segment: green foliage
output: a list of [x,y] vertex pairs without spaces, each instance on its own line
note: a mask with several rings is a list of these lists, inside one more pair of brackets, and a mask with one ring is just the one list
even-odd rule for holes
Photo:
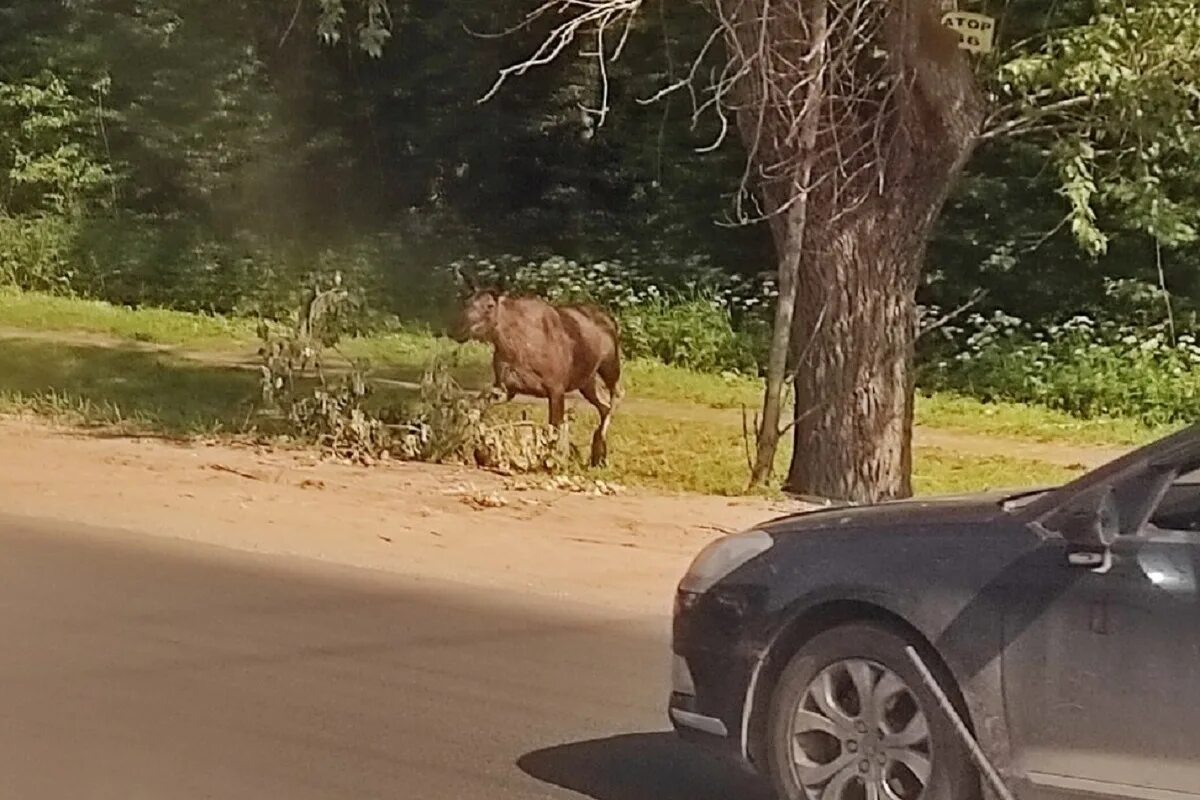
[[457,463],[516,472],[558,472],[569,466],[559,445],[559,432],[545,424],[497,422],[486,419],[488,399],[461,389],[444,360],[435,354],[422,376],[418,403],[372,403],[375,388],[365,362],[351,360],[349,370],[331,379],[325,372],[325,353],[337,348],[354,319],[356,306],[339,273],[329,281],[315,280],[300,306],[294,325],[279,336],[266,321],[258,326],[262,405],[278,414],[286,434],[341,460],[368,465],[391,458]]
[[[1079,315],[1059,324],[1041,328],[999,312],[989,317],[974,315],[963,328],[946,331],[947,340],[930,346],[920,383],[927,390],[953,390],[987,402],[1033,403],[1084,419],[1129,417],[1151,427],[1194,421],[1200,404],[1200,328],[1194,315],[1185,320],[1175,339],[1166,322],[1140,324],[1132,313],[1119,318]],[[1129,290],[1125,285],[1113,286],[1114,295]]]
[[[243,431],[262,388],[254,373],[236,367],[253,351],[254,326],[244,321],[153,309],[121,309],[97,302],[41,295],[5,294],[0,295],[0,327],[29,329],[27,338],[7,338],[0,350],[0,411],[43,414],[74,423],[106,425],[128,431],[188,435]],[[661,489],[739,494],[746,486],[740,405],[754,403],[760,391],[756,381],[732,376],[716,376],[636,360],[629,365],[629,401],[623,405],[612,430],[611,466],[594,477]],[[426,335],[409,333],[341,341],[339,349],[354,357],[369,355],[376,375],[418,381],[434,359],[440,362],[439,373],[456,379],[434,381],[449,390],[426,390],[422,398],[381,380],[366,403],[366,410],[392,426],[422,424],[422,404],[447,409],[447,391],[468,405],[476,402],[469,389],[488,385],[486,355],[475,348],[446,352],[446,344]],[[936,395],[917,402],[918,425],[1014,439],[1095,444],[1138,444],[1163,433],[1128,421],[1082,421],[1059,412],[1001,403],[986,404],[961,396]],[[1054,483],[1076,472],[1020,458],[981,458],[966,451],[949,453],[918,448],[915,473],[922,493]],[[542,409],[514,404],[489,409],[488,416],[498,434],[520,448],[537,436],[537,425],[521,418],[544,419]],[[591,411],[581,411],[572,427],[573,444],[587,446]],[[404,452],[396,442],[414,429],[393,427],[396,458]],[[146,347],[142,342],[158,342],[182,347]],[[508,452],[522,459],[523,449]]]
[[1087,253],[1103,253],[1110,237],[1097,218],[1100,210],[1112,215],[1117,226],[1146,232],[1168,246],[1196,241],[1196,221],[1200,212],[1200,105],[1200,20],[1192,0],[1098,0],[1087,22],[1050,30],[1032,40],[1033,48],[1020,47],[1001,67],[996,89],[1010,119],[1001,129],[1047,143],[1062,180],[1061,192],[1068,201],[1071,228]]
[[764,322],[751,329],[737,329],[729,310],[718,301],[705,298],[678,301],[658,300],[627,308],[620,316],[623,341],[627,351],[633,356],[651,358],[666,364],[704,372],[725,372],[756,375],[765,360],[767,330]]
[[16,287],[20,289],[54,293],[70,291],[73,285],[75,256],[74,242],[78,231],[78,222],[70,217],[51,215],[25,216],[11,216],[0,212],[0,286]]
[[[377,58],[382,56],[384,47],[391,38],[392,17],[388,0],[359,0],[360,19],[354,25],[357,46],[372,57]],[[337,44],[343,40],[343,30],[349,26],[347,9],[345,0],[317,0],[319,7],[317,26],[318,36],[328,44]]]
[[575,466],[566,456],[570,450],[559,446],[559,431],[550,425],[524,419],[508,420],[489,413],[490,399],[480,393],[465,391],[451,373],[451,360],[435,352],[422,377],[414,432],[407,438],[415,459],[443,463],[465,464],[511,473],[560,473]]
[[[612,73],[610,123],[598,130],[579,106],[596,106],[600,82],[592,64],[567,60],[530,73],[488,104],[476,104],[499,68],[527,51],[539,28],[500,39],[469,35],[507,28],[528,5],[514,0],[456,5],[436,0],[313,0],[262,4],[209,0],[15,0],[0,7],[0,285],[204,313],[199,322],[144,326],[142,315],[109,308],[103,325],[160,342],[248,330],[238,316],[290,319],[313,275],[340,272],[357,293],[347,332],[390,329],[393,316],[437,330],[454,310],[454,276],[444,266],[475,253],[519,287],[559,301],[594,301],[615,310],[624,330],[634,392],[733,406],[754,400],[773,288],[754,276],[771,265],[766,229],[732,231],[715,225],[739,176],[742,155],[730,148],[702,155],[693,152],[713,131],[688,129],[689,114],[678,100],[650,107],[636,102],[680,76],[680,65],[708,33],[690,3],[640,20]],[[1108,327],[1084,344],[1048,332],[1054,321],[1112,306],[1106,278],[1158,281],[1159,254],[1187,336],[1188,300],[1200,300],[1198,218],[1200,19],[1186,0],[1008,0],[1001,53],[980,63],[1003,134],[982,147],[949,205],[932,249],[923,300],[951,309],[982,286],[990,307],[1015,310],[1031,324],[1008,344],[968,344],[966,332],[928,352],[925,384],[1066,408],[1077,414],[1127,413],[1150,421],[1181,418],[1192,370],[1173,376],[1179,349],[1139,350],[1159,330],[1162,296],[1145,307],[1106,311]],[[423,365],[394,337],[346,342],[380,360],[403,361],[406,380],[420,380]],[[1034,333],[1043,330],[1059,379],[1039,378]],[[79,315],[57,306],[47,314],[75,325]]]
[[[343,288],[340,273],[327,285],[317,280],[300,306],[294,327],[283,336],[275,336],[267,322],[259,323],[262,403],[280,412],[288,433],[303,441],[313,443],[329,454],[351,461],[369,463],[387,453],[392,441],[390,429],[365,407],[370,389],[361,365],[352,365],[349,374],[332,382],[328,381],[323,369],[323,351],[337,345],[343,334],[350,294]],[[318,386],[310,388],[314,378]]]
[[[63,214],[77,211],[112,188],[114,181],[113,171],[100,154],[94,128],[104,124],[103,112],[75,95],[63,78],[47,71],[30,80],[16,83],[0,82],[0,211],[15,213],[53,212]],[[108,83],[100,80],[92,88],[99,102],[107,92]]]

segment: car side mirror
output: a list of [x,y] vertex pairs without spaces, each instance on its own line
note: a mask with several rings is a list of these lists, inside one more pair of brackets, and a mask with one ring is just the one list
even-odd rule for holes
[[1056,519],[1053,529],[1072,545],[1106,547],[1111,545],[1114,537],[1099,509],[1073,509]]
[[1077,498],[1061,508],[1043,523],[1043,527],[1062,537],[1069,544],[1068,560],[1071,565],[1091,569],[1101,569],[1111,562],[1111,547],[1120,534],[1120,517],[1111,488],[1105,487],[1102,491]]

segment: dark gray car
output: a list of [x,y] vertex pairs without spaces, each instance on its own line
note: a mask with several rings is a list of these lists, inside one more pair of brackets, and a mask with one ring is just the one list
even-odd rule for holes
[[674,624],[674,672],[669,714],[678,732],[691,740],[715,745],[770,777],[781,797],[791,800],[968,800],[980,794],[979,780],[965,747],[906,652],[911,645],[922,655],[1008,786],[1023,800],[1122,798],[1165,800],[1200,798],[1200,609],[1196,587],[1200,556],[1200,427],[1191,427],[1055,490],[822,510],[779,520],[715,542],[698,557],[679,587]]

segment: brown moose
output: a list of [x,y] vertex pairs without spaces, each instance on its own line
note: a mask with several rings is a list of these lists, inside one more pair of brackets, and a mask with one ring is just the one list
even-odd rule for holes
[[[548,399],[550,424],[558,428],[565,447],[565,395],[578,390],[599,412],[599,424],[593,436],[590,463],[601,467],[607,460],[607,436],[614,408],[621,396],[620,334],[616,322],[606,312],[589,305],[553,305],[540,298],[511,296],[503,288],[480,290],[472,274],[460,273],[469,293],[452,338],[461,343],[473,339],[493,346],[494,391],[511,401],[517,394]],[[607,400],[598,391],[600,381],[605,385]]]

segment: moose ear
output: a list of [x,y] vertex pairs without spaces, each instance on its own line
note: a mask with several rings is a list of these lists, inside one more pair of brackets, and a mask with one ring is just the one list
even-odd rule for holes
[[456,270],[459,279],[467,290],[473,293],[478,292],[478,283],[473,271],[459,266]]

